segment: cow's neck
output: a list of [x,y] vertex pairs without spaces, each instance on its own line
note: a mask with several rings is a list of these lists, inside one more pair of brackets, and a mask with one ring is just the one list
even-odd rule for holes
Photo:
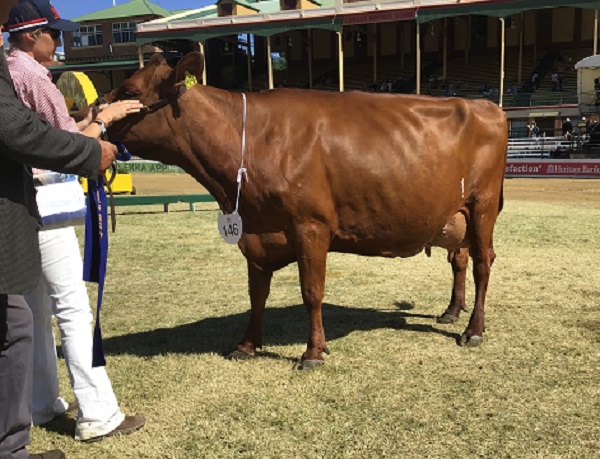
[[156,115],[164,117],[160,124],[167,130],[155,138],[163,138],[144,150],[144,157],[179,166],[201,183],[215,198],[224,212],[229,213],[234,209],[237,190],[237,174],[241,164],[242,95],[207,87],[201,87],[191,91],[179,100],[177,108],[166,107]]
[[233,93],[206,86],[202,86],[181,103],[182,111],[193,123],[195,133],[190,136],[193,141],[192,147],[193,169],[204,175],[201,182],[209,190],[221,205],[222,209],[228,213],[234,210],[237,191],[237,176],[242,160],[242,130],[243,102],[241,94]]

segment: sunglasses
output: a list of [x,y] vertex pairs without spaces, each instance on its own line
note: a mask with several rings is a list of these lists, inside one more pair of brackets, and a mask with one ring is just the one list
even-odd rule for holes
[[43,32],[41,33],[46,33],[54,40],[56,40],[60,39],[61,35],[61,31],[54,29],[48,28],[44,28],[40,30]]

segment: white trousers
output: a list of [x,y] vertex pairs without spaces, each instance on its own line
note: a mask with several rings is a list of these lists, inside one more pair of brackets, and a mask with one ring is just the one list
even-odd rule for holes
[[124,415],[120,410],[109,379],[104,367],[92,368],[92,353],[93,339],[91,323],[93,319],[85,284],[82,279],[83,267],[77,238],[73,227],[39,232],[39,239],[42,262],[42,277],[36,289],[25,297],[33,313],[34,351],[33,396],[33,422],[37,425],[45,423],[65,411],[67,404],[59,396],[56,348],[51,316],[56,315],[65,360],[76,399],[79,405],[75,438],[81,440],[108,433],[116,428],[124,419]]

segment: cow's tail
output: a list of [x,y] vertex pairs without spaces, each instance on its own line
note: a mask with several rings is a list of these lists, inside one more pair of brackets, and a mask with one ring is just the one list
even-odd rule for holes
[[502,182],[499,198],[499,202],[498,213],[499,215],[503,208],[503,200],[504,202],[503,195],[503,184]]

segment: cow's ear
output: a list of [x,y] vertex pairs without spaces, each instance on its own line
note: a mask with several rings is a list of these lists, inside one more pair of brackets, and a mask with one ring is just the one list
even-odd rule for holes
[[148,62],[148,64],[153,64],[160,65],[166,62],[166,60],[164,56],[160,53],[156,53],[152,55]]
[[183,57],[179,62],[175,70],[176,74],[176,84],[184,82],[187,72],[196,78],[200,83],[202,80],[202,75],[204,67],[204,56],[199,52],[192,52]]

